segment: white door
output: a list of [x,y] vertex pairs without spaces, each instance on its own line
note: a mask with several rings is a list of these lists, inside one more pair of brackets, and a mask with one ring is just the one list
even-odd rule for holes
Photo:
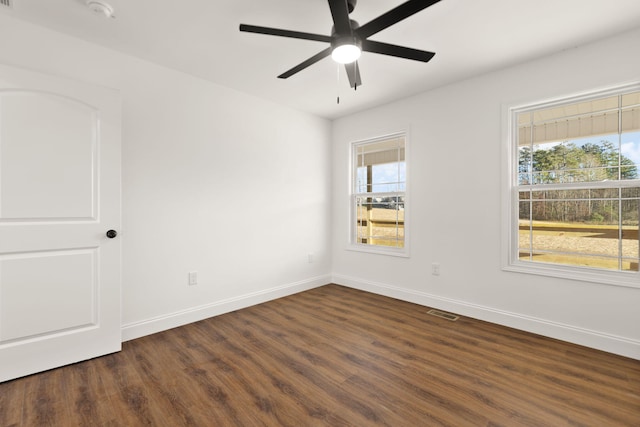
[[120,101],[117,91],[20,69],[0,65],[0,382],[117,351],[121,349],[120,236],[107,238],[107,230],[120,231]]

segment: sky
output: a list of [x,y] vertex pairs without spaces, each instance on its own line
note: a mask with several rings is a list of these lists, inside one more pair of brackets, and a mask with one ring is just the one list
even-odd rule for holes
[[[391,163],[374,165],[373,170],[373,183],[390,183],[386,184],[374,185],[373,192],[382,192],[405,191],[406,187],[406,165],[404,161],[399,163]],[[366,168],[358,168],[358,180],[362,182],[366,182]],[[362,190],[366,193],[366,188]],[[399,189],[397,183],[400,183]]]
[[622,135],[621,150],[622,155],[632,160],[636,165],[640,165],[640,132],[634,132],[632,133],[626,133]]

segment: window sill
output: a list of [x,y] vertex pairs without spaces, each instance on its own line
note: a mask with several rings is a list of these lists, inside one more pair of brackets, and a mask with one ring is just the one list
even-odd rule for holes
[[410,258],[409,251],[405,248],[395,248],[378,246],[368,245],[362,245],[350,244],[346,246],[346,250],[358,252],[392,256],[406,258]]
[[563,266],[559,266],[550,264],[537,263],[533,266],[531,263],[515,262],[508,265],[503,266],[502,270],[511,272],[540,275],[571,280],[576,280],[616,286],[635,288],[640,288],[640,272],[605,271],[588,268]]

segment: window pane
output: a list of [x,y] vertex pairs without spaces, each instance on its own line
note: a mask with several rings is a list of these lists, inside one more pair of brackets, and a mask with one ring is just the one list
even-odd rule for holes
[[[638,224],[640,204],[640,188],[635,187],[622,190],[613,188],[564,190],[548,190],[528,192],[520,192],[518,245],[519,259],[524,260],[618,270],[617,269],[637,271],[640,243],[638,237]],[[622,200],[618,200],[618,195],[627,196]]]
[[640,178],[638,169],[640,166],[640,131],[633,132],[626,132],[621,135],[621,175],[622,179],[636,179]]
[[362,193],[367,192],[367,171],[366,167],[358,167],[356,173],[356,187],[355,189],[356,193]]
[[531,232],[530,209],[531,203],[529,202],[530,192],[519,192],[520,201],[519,206],[519,215],[518,246],[520,253],[519,257],[529,257],[530,253],[530,246],[531,242],[530,240]]
[[404,162],[400,163],[397,162],[393,163],[389,163],[372,166],[372,187],[371,192],[393,192],[404,191],[405,187],[404,176],[401,172],[405,171]]
[[624,199],[637,198],[635,199],[640,198],[640,187],[633,187],[629,188],[622,188],[621,191],[621,197]]
[[395,139],[376,142],[368,144],[363,144],[356,146],[356,176],[355,193],[390,192],[398,192],[406,190],[406,167],[405,158],[404,139],[394,138]]
[[358,198],[356,204],[356,228],[356,239],[357,243],[368,243],[368,234],[369,221],[368,223],[369,213],[368,206],[365,199]]
[[530,230],[527,224],[521,224],[519,232],[519,246],[520,256],[528,256],[531,250],[530,240],[531,234]]
[[[631,178],[636,175],[636,168],[625,156],[621,157],[617,142],[618,135],[607,135],[594,139],[592,138],[540,144],[534,145],[532,159],[532,184],[540,184],[594,182],[619,179],[619,172],[626,178]],[[619,169],[619,162],[624,167]]]
[[518,185],[527,185],[532,184],[531,174],[532,170],[532,163],[531,150],[530,146],[522,146],[518,148]]
[[622,270],[639,271],[638,267],[640,255],[639,224],[640,210],[640,201],[638,197],[634,199],[621,201],[622,211],[622,255],[624,258],[622,264]]
[[400,247],[404,247],[404,198],[394,197],[389,197],[385,198],[379,197],[356,197],[357,213],[357,243],[361,243],[377,245]]

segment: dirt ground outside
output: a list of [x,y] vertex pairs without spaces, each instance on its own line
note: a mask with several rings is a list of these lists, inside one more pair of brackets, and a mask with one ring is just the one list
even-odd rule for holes
[[[532,257],[534,261],[549,262],[582,266],[614,269],[618,270],[618,257],[622,254],[622,270],[638,271],[638,261],[640,250],[640,242],[638,238],[638,226],[623,226],[621,240],[619,228],[613,225],[597,225],[577,223],[566,223],[534,222],[531,231],[527,222],[520,222],[519,243],[519,248],[528,248],[533,237],[533,252],[542,251]],[[529,257],[528,251],[521,251],[521,260]]]

